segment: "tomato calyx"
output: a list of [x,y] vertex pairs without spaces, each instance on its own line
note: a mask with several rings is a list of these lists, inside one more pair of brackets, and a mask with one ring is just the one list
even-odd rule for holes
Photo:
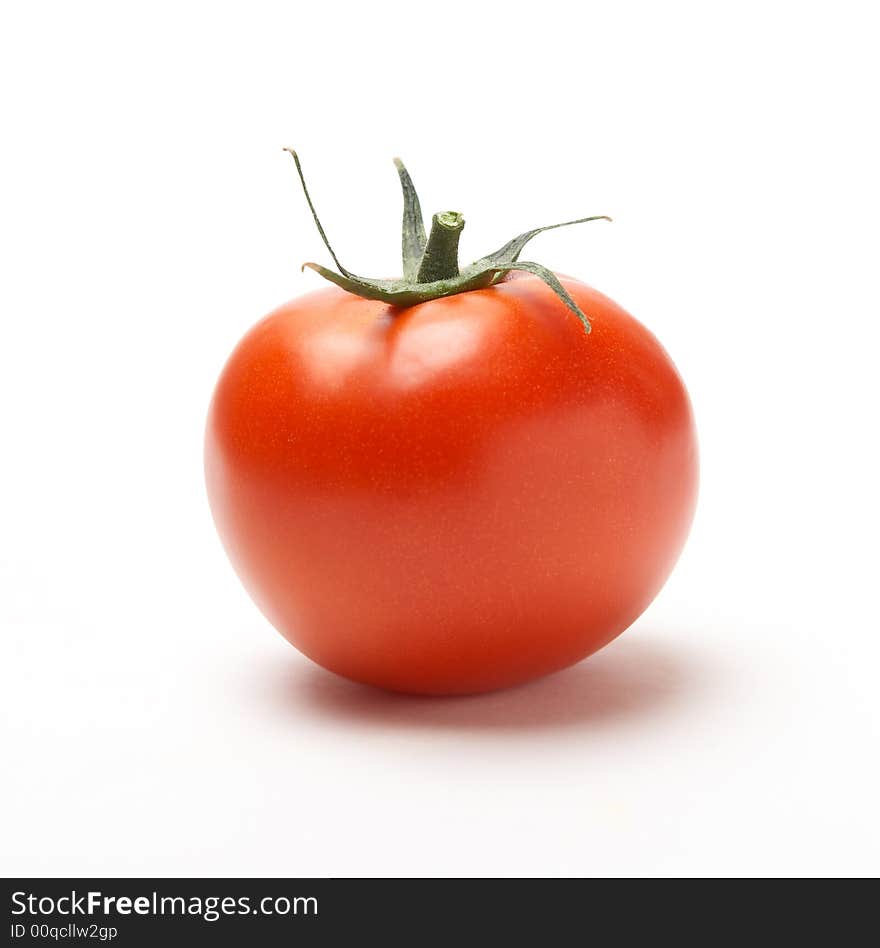
[[519,260],[519,256],[530,240],[544,231],[596,220],[612,220],[607,215],[597,215],[531,229],[517,236],[492,253],[460,269],[458,262],[458,245],[465,218],[457,211],[449,211],[433,215],[431,232],[427,237],[418,194],[401,159],[394,159],[403,192],[402,249],[403,277],[396,280],[363,278],[343,267],[329,242],[317,214],[307,187],[298,155],[292,148],[285,148],[293,157],[305,197],[319,233],[339,272],[313,262],[303,263],[329,281],[354,294],[367,299],[383,301],[397,307],[408,307],[430,300],[488,287],[499,282],[509,271],[524,271],[536,276],[549,286],[570,311],[578,317],[587,333],[591,323],[551,270],[539,263]]

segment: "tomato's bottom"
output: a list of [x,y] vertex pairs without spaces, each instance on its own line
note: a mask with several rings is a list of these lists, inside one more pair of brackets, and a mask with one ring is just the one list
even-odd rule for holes
[[[465,696],[512,688],[560,671],[590,657],[625,631],[641,615],[642,608],[638,613],[598,627],[587,622],[572,627],[545,625],[538,627],[483,627],[479,634],[429,637],[422,635],[420,645],[411,637],[398,639],[406,644],[395,647],[366,636],[304,636],[302,628],[283,636],[301,652],[327,671],[354,682],[394,693],[425,696]],[[347,639],[353,646],[344,651],[338,646]]]

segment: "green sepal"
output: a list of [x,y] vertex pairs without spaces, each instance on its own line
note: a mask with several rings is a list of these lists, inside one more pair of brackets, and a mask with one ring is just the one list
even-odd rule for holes
[[499,263],[507,263],[516,261],[528,242],[540,233],[554,229],[597,220],[605,220],[611,222],[611,218],[605,215],[598,215],[536,228],[521,234],[509,241],[498,250],[477,261],[475,265],[483,264],[488,265]]
[[489,268],[481,273],[493,273],[494,277],[489,283],[496,283],[498,278],[511,271],[524,271],[539,277],[580,320],[586,333],[590,333],[592,327],[586,315],[575,302],[554,273],[546,267],[538,263],[518,261],[515,260],[511,263]]
[[401,159],[395,157],[394,162],[398,172],[402,189],[404,202],[402,228],[402,259],[404,280],[416,280],[427,241],[424,221],[418,196],[410,176]]

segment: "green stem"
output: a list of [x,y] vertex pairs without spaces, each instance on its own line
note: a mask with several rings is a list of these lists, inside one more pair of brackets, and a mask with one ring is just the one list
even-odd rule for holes
[[417,276],[417,283],[430,283],[440,280],[446,280],[459,275],[458,256],[459,239],[464,226],[464,218],[459,212],[450,211],[434,215],[428,240],[420,264]]
[[536,235],[551,229],[600,219],[611,220],[603,216],[588,217],[533,229],[519,235],[494,252],[473,262],[460,271],[458,263],[458,244],[465,222],[461,213],[450,211],[435,215],[427,243],[420,203],[410,176],[399,159],[395,159],[403,194],[402,252],[404,273],[402,279],[371,279],[357,275],[343,268],[328,241],[307,189],[298,157],[293,149],[286,149],[293,157],[305,196],[321,238],[338,268],[338,273],[312,262],[304,264],[346,291],[366,299],[382,301],[392,306],[402,308],[457,294],[489,289],[510,271],[524,271],[542,280],[556,295],[562,304],[580,320],[586,333],[591,331],[589,320],[555,274],[540,263],[518,260],[524,248]]

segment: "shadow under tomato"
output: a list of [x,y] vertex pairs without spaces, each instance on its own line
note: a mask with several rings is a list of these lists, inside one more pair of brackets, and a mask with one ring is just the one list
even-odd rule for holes
[[682,653],[681,646],[640,638],[637,632],[631,632],[590,658],[566,670],[511,689],[464,697],[422,697],[388,692],[342,679],[310,663],[285,668],[276,678],[273,695],[288,713],[318,715],[350,725],[409,728],[419,727],[482,731],[549,729],[572,727],[592,728],[630,718],[651,715],[706,688],[709,671],[697,656]]

